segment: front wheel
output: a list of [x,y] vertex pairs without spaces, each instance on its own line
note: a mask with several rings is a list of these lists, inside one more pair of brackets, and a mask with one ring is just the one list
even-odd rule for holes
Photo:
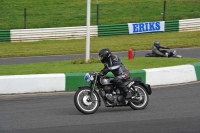
[[99,106],[99,102],[100,100],[98,95],[96,91],[93,92],[93,94],[89,88],[82,88],[78,90],[77,90],[74,96],[74,103],[77,109],[81,112],[85,114],[90,114],[94,113],[98,110]]
[[137,85],[133,87],[135,87],[135,93],[134,91],[135,97],[134,95],[130,101],[129,100],[129,105],[132,109],[136,110],[140,110],[145,108],[148,104],[149,100],[149,94],[148,96],[147,92],[143,86]]

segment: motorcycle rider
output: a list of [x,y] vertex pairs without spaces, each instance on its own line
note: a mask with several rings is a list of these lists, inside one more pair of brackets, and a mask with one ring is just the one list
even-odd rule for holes
[[159,43],[161,42],[155,41],[153,46],[152,47],[152,54],[156,56],[163,57],[168,57],[168,55],[167,50],[160,50],[160,48],[165,49],[171,49],[168,47],[163,46]]
[[114,84],[125,92],[126,94],[125,98],[128,99],[132,97],[132,93],[128,90],[130,89],[128,88],[124,85],[122,84],[130,78],[130,73],[128,69],[126,68],[121,60],[117,55],[113,55],[109,49],[107,48],[100,50],[99,54],[99,58],[102,63],[104,64],[104,68],[101,71],[102,74],[105,75],[109,72],[111,71],[115,77],[113,81]]

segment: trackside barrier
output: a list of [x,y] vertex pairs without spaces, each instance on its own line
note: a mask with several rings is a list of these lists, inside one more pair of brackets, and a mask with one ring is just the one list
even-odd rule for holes
[[189,82],[193,81],[197,81],[196,73],[195,70],[194,66],[190,65],[181,65],[181,66],[163,67],[163,68],[145,69],[146,73],[146,83],[153,85],[160,85],[175,84]]
[[179,20],[179,32],[183,32],[194,31],[200,31],[200,18],[195,18],[197,19],[189,19]]
[[[26,42],[31,41],[48,40],[62,40],[77,39],[86,38],[86,33],[87,27],[85,26],[79,26],[75,27],[67,27],[49,28],[44,28],[26,29],[14,29],[10,30],[11,36],[10,34],[11,42]],[[96,37],[98,33],[97,33],[98,31],[97,26],[90,26],[90,36],[92,37]]]
[[[66,91],[70,91],[77,90],[79,86],[82,86],[89,85],[85,80],[84,82],[84,77],[85,73],[69,73],[65,74],[66,76]],[[143,82],[145,82],[146,78],[145,80],[145,71],[143,70],[132,70],[134,71],[130,71],[131,75],[131,77],[139,77],[137,76],[141,77]],[[110,72],[106,75],[114,77],[112,73],[111,74]]]
[[[0,30],[0,42],[27,42],[43,40],[60,40],[75,39],[86,38],[86,26],[76,26],[74,27],[67,27],[47,28],[22,29]],[[128,24],[112,24],[108,25],[98,25],[90,26],[90,36],[93,37],[107,36],[124,35],[129,35],[129,31]],[[195,18],[193,19],[173,20],[169,21],[165,21],[165,25],[164,30],[166,32],[170,32],[174,31],[181,32],[196,31],[200,31],[200,18]]]
[[34,75],[18,75],[4,76],[0,76],[0,94],[4,94],[21,93],[26,93],[43,92],[62,91],[66,90],[65,89],[65,75],[63,74],[38,74]]
[[[83,78],[85,74],[86,73],[67,73],[65,74],[46,74],[24,75],[18,75],[4,76],[0,76],[0,94],[4,94],[25,93],[44,92],[61,91],[73,91],[77,90],[79,86],[89,85],[85,82]],[[131,75],[131,77],[141,77],[143,82],[152,85],[150,86],[162,85],[173,84],[190,82],[200,80],[200,62],[197,63],[193,64],[192,64],[168,67],[156,68],[150,69],[136,70],[132,70],[130,71]],[[108,73],[108,76],[114,76],[110,73]]]
[[198,80],[200,80],[200,62],[198,63],[192,64],[195,68],[197,79]]
[[10,42],[10,30],[0,30],[0,42]]

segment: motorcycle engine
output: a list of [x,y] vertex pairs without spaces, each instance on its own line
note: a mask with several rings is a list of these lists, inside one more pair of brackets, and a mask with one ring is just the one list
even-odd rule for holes
[[103,88],[106,94],[111,94],[113,91],[112,87],[114,86],[104,86],[104,88]]
[[111,104],[114,103],[119,104],[124,101],[124,96],[120,94],[122,93],[120,89],[116,89],[116,93],[113,92],[114,88],[113,89],[113,85],[106,85],[106,87],[105,85],[103,89],[105,92],[105,96],[107,99]]

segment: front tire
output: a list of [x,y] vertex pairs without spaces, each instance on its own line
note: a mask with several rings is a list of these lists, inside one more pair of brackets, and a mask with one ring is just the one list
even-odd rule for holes
[[134,86],[136,91],[135,92],[135,96],[129,101],[129,105],[132,109],[137,110],[141,110],[145,108],[148,104],[149,100],[149,94],[148,96],[147,92],[143,86],[137,85],[135,86]]
[[74,103],[76,107],[81,113],[86,114],[92,114],[96,112],[98,110],[99,106],[99,102],[100,100],[98,95],[96,91],[95,90],[92,94],[91,91],[89,88],[82,88],[78,90],[77,90],[74,96]]

